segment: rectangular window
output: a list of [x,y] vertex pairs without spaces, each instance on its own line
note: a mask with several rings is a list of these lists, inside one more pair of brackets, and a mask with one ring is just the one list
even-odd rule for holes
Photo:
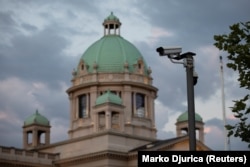
[[136,115],[139,117],[145,117],[145,95],[140,93],[136,93]]
[[99,121],[98,119],[99,123],[99,130],[104,130],[105,128],[105,112],[100,112],[99,114],[98,112]]
[[84,95],[82,95],[78,97],[79,107],[78,116],[79,118],[83,118],[87,116],[87,97],[84,93]]

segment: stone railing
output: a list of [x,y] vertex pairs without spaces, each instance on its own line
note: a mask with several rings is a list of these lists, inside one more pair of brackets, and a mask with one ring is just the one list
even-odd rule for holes
[[14,163],[20,163],[25,164],[25,163],[29,164],[30,163],[39,165],[44,166],[52,165],[53,161],[58,160],[59,158],[59,154],[44,153],[42,152],[32,151],[14,148],[12,147],[6,147],[0,146],[0,163],[1,165],[1,161]]
[[124,73],[126,74],[120,73],[122,74],[116,73],[95,73],[97,74],[92,74],[79,76],[73,79],[72,81],[74,86],[87,83],[96,82],[116,82],[129,81],[138,83],[142,83],[150,85],[152,85],[152,78],[148,76],[136,74],[130,74]]

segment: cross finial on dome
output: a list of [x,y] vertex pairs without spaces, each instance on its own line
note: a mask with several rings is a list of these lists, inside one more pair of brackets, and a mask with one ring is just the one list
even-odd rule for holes
[[121,21],[120,23],[119,18],[114,15],[112,11],[111,10],[111,14],[105,19],[103,23],[104,29],[104,35],[120,35],[120,31]]

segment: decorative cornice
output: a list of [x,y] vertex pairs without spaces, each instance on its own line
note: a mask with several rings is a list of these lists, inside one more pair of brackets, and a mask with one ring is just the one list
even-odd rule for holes
[[157,88],[151,85],[146,84],[138,82],[130,81],[118,81],[120,82],[112,81],[101,82],[97,81],[94,81],[92,82],[79,84],[79,85],[72,86],[68,89],[65,91],[69,94],[70,92],[79,90],[83,88],[91,87],[96,86],[115,85],[118,86],[123,85],[121,86],[128,85],[139,87],[142,87],[148,89],[152,91],[156,91],[157,93],[158,89]]
[[55,161],[55,165],[59,164],[64,166],[80,164],[88,162],[101,160],[104,159],[114,159],[124,161],[128,161],[129,157],[128,154],[120,152],[118,152],[107,150],[108,151],[99,152],[88,154],[83,155],[71,158],[68,158]]

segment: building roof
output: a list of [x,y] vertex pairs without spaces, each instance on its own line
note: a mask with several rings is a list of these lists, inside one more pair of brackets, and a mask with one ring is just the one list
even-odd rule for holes
[[24,126],[33,125],[31,124],[36,124],[46,126],[50,126],[48,119],[39,113],[37,109],[36,112],[27,118],[24,122]]
[[[130,151],[130,152],[139,151],[159,151],[168,150],[168,148],[170,148],[174,145],[175,145],[184,141],[189,141],[189,136],[186,135],[186,136],[177,137],[163,140],[157,140],[152,142],[138,147],[131,150]],[[202,148],[199,150],[212,150],[208,147],[203,143],[198,140],[196,140],[197,147],[198,147]]]
[[[119,33],[106,33],[102,38],[98,40],[88,47],[81,57],[80,62],[83,61],[86,66],[89,73],[93,73],[95,68],[97,72],[102,72],[121,73],[125,71],[125,68],[132,73],[136,71],[136,65],[141,59],[144,65],[143,74],[148,76],[148,68],[144,59],[142,55],[136,47],[131,43],[122,37],[121,37]],[[108,29],[108,31],[112,31],[114,28],[114,24],[119,25],[115,28],[120,29],[120,23],[118,18],[111,13],[104,21],[104,29]]]
[[[177,122],[181,122],[188,121],[188,112],[187,111],[183,113],[177,118]],[[199,122],[203,122],[202,117],[197,113],[195,113],[195,121]]]
[[108,102],[111,103],[115,104],[122,105],[122,99],[118,96],[110,92],[110,91],[109,89],[106,93],[98,97],[96,101],[96,105],[98,105],[103,104]]
[[120,73],[125,71],[125,64],[129,65],[128,66],[128,71],[131,72],[135,72],[135,68],[134,65],[138,63],[137,62],[139,59],[143,60],[145,65],[144,68],[144,73],[147,74],[147,67],[145,62],[141,54],[137,48],[132,44],[119,35],[106,35],[91,45],[84,53],[81,58],[88,67],[88,72],[92,73],[94,69],[94,64],[98,65],[97,72],[118,72]]

